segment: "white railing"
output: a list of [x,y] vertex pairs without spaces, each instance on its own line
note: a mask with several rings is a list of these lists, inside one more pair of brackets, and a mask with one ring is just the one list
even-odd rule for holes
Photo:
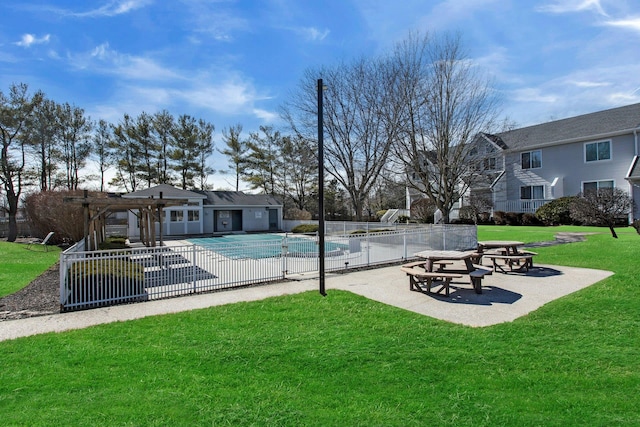
[[394,222],[390,220],[392,219],[391,218],[398,214],[398,209],[388,209],[385,213],[380,219],[380,222]]
[[[317,238],[288,235],[277,241],[251,242],[245,246],[238,244],[215,244],[213,237],[210,244],[186,244],[182,241],[169,241],[162,247],[84,252],[68,250],[60,255],[60,302],[63,310],[83,309],[128,302],[143,301],[216,290],[285,279],[291,275],[317,271],[319,267]],[[468,225],[430,225],[419,228],[371,233],[334,235],[325,237],[325,271],[334,271],[402,261],[413,257],[416,252],[427,249],[463,250],[477,247],[476,227]]]
[[494,211],[514,212],[519,213],[535,213],[538,208],[551,201],[552,200],[513,200],[509,201],[494,202]]

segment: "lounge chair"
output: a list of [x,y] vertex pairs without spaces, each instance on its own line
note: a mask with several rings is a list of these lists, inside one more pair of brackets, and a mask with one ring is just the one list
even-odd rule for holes
[[42,245],[44,249],[45,252],[48,252],[48,248],[47,244],[48,242],[54,234],[54,232],[49,232],[45,238],[43,239],[36,239],[32,241],[28,244],[27,249],[31,250],[32,245]]

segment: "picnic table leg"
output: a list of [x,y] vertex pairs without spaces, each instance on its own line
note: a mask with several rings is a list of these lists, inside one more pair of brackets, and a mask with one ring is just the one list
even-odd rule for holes
[[481,279],[482,278],[476,277],[472,277],[471,280],[476,294],[482,294]]

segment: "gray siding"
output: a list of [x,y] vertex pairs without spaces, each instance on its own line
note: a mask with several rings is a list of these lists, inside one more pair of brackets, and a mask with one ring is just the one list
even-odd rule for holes
[[[543,167],[534,169],[522,169],[520,162],[520,153],[533,150],[525,150],[506,154],[508,191],[507,196],[509,200],[518,200],[520,196],[520,187],[526,185],[545,185],[545,198],[549,199],[561,197],[565,195],[574,195],[582,191],[582,183],[586,181],[614,180],[616,186],[624,190],[628,189],[625,178],[634,154],[634,140],[632,134],[606,139],[597,139],[541,148]],[[607,160],[587,163],[585,159],[584,149],[585,143],[602,141],[611,140],[611,159]],[[552,192],[551,184],[555,178],[560,178]]]

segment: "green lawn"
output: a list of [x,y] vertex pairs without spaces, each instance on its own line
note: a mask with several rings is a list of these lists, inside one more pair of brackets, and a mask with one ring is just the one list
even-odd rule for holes
[[0,297],[13,293],[27,285],[34,279],[51,266],[59,259],[59,248],[52,246],[48,246],[48,252],[44,252],[44,248],[40,245],[34,245],[31,250],[27,250],[27,244],[11,243],[0,241]]
[[[640,238],[631,227],[614,240],[603,228],[585,242],[536,249],[536,262],[610,269],[617,274],[586,289],[553,302],[517,321],[485,328],[459,326],[377,303],[347,292],[330,290],[326,298],[314,292],[94,327],[83,330],[29,337],[0,343],[0,417],[3,425],[131,425],[398,426],[453,425],[581,426],[640,425],[640,294],[638,284]],[[523,227],[479,227],[479,238],[537,241],[562,229]]]

